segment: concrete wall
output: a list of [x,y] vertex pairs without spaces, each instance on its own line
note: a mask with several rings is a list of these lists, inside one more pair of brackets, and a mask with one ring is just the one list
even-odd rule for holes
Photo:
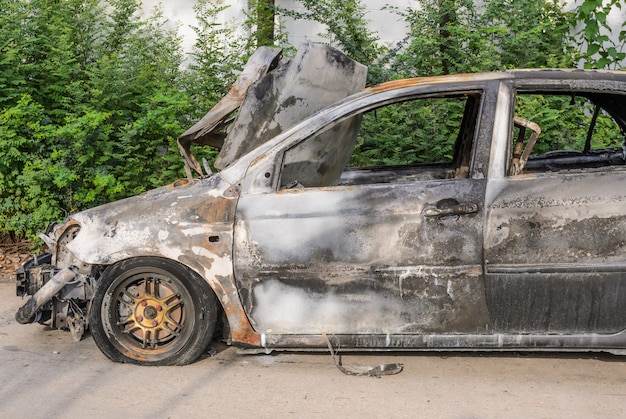
[[[368,12],[367,16],[372,30],[377,32],[383,43],[394,43],[402,39],[405,33],[404,23],[399,21],[395,15],[388,11],[382,10],[385,4],[402,8],[416,3],[411,0],[364,0]],[[194,34],[189,25],[195,25],[195,15],[193,10],[194,0],[178,0],[174,1],[158,0],[143,0],[144,8],[147,12],[160,3],[165,16],[180,25],[180,32],[185,38],[185,49],[190,49],[193,44]],[[289,42],[297,47],[304,39],[319,40],[318,34],[324,32],[324,27],[316,22],[305,22],[286,19],[284,23],[289,36]],[[222,17],[224,22],[234,19],[243,19],[243,10],[247,9],[248,0],[226,0],[224,4],[230,4],[230,8],[224,12]],[[276,0],[276,5],[293,10],[303,10],[297,0]]]
[[[367,10],[366,18],[368,19],[370,29],[378,34],[382,43],[389,43],[394,44],[402,39],[406,33],[405,23],[399,20],[398,16],[388,10],[383,10],[385,5],[401,8],[405,8],[409,5],[414,6],[416,2],[409,0],[364,0],[364,4]],[[324,32],[324,27],[316,22],[296,22],[290,19],[285,19],[285,26],[289,35],[289,39],[290,43],[297,46],[301,42],[306,39],[317,39],[317,35]],[[292,10],[302,10],[304,9],[297,0],[277,0],[277,4],[285,8]]]
[[[371,29],[377,33],[383,43],[394,44],[402,39],[406,32],[405,23],[399,20],[398,16],[387,10],[383,10],[384,5],[389,5],[401,8],[409,6],[416,7],[418,2],[414,0],[362,0],[367,10],[367,17]],[[190,50],[194,41],[194,33],[190,27],[195,24],[195,15],[193,10],[194,0],[143,0],[144,8],[149,10],[159,3],[163,9],[165,16],[180,24],[180,33],[185,37],[184,46],[186,50]],[[296,47],[305,39],[320,40],[318,34],[325,32],[323,26],[316,22],[309,22],[295,21],[291,19],[285,19],[284,24],[289,36],[289,42]],[[225,4],[232,5],[222,15],[223,21],[243,19],[243,11],[247,8],[248,0],[225,0]],[[621,29],[622,23],[626,21],[626,8],[620,9],[614,8],[607,18],[607,23],[613,28],[614,36],[617,42],[617,35]],[[302,7],[297,0],[275,0],[277,5],[291,10],[301,10]],[[580,0],[564,0],[564,10],[572,10]]]

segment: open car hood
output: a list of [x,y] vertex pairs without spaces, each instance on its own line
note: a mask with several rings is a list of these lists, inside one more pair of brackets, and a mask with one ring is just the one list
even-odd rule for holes
[[237,80],[227,94],[198,122],[178,138],[178,145],[184,159],[187,176],[192,179],[194,170],[199,176],[204,176],[202,167],[191,152],[191,144],[206,145],[217,148],[221,151],[213,166],[222,170],[247,153],[321,109],[364,88],[367,74],[367,67],[349,58],[339,50],[307,41],[300,46],[296,56],[292,59],[282,58],[282,49],[261,47],[252,55]]

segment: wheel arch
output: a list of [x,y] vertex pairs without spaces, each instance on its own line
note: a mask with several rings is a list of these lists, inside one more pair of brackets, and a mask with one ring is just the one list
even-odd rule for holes
[[217,299],[219,307],[223,316],[218,316],[218,325],[228,329],[230,341],[238,345],[252,347],[261,345],[261,337],[252,327],[241,302],[238,290],[235,284],[232,268],[232,262],[230,262],[230,268],[228,272],[224,269],[212,269],[217,262],[223,265],[224,261],[217,261],[213,259],[213,263],[207,265],[197,257],[182,256],[177,260],[162,255],[148,254],[136,254],[103,266],[98,278],[105,275],[117,266],[136,259],[145,258],[154,258],[175,263],[187,269],[195,275],[197,279],[206,283]]
[[244,309],[234,278],[232,262],[232,257],[228,261],[228,272],[222,269],[215,269],[215,265],[223,263],[223,261],[216,260],[212,260],[208,266],[199,259],[182,256],[178,262],[189,268],[206,281],[216,296],[223,312],[227,324],[223,325],[229,327],[230,340],[234,343],[243,346],[261,346],[261,336],[252,327],[247,314]]

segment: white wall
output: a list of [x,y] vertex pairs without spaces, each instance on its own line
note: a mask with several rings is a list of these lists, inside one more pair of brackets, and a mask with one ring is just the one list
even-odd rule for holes
[[[396,6],[401,8],[414,3],[412,0],[364,0],[368,12],[367,17],[371,29],[377,32],[383,43],[394,43],[402,39],[405,33],[404,23],[399,21],[396,15],[382,9],[385,4]],[[195,24],[195,15],[193,10],[194,0],[143,0],[144,10],[148,11],[160,3],[166,17],[180,24],[180,32],[185,38],[185,49],[189,50],[193,44],[194,33],[189,26]],[[306,39],[319,40],[318,34],[324,32],[323,26],[316,22],[305,22],[288,19],[284,23],[289,36],[289,42],[296,46]],[[247,6],[247,0],[225,0],[224,4],[230,4],[230,8],[222,14],[224,23],[234,18],[243,19],[243,11]],[[276,0],[276,5],[293,10],[300,10],[302,6],[295,0]]]
[[[400,8],[404,8],[408,6],[416,6],[416,0],[363,0],[367,10],[366,17],[370,24],[370,28],[377,33],[382,43],[394,44],[402,39],[406,32],[405,23],[399,20],[398,16],[387,10],[382,10],[386,4]],[[184,36],[184,49],[190,51],[194,41],[194,33],[189,26],[195,24],[195,15],[193,9],[194,0],[143,0],[144,9],[148,10],[160,3],[166,17],[180,24],[180,34]],[[324,32],[323,26],[316,22],[305,22],[286,19],[284,23],[289,36],[289,42],[297,47],[304,39],[319,40],[318,34]],[[224,12],[222,17],[224,22],[234,19],[243,19],[243,10],[247,9],[248,0],[225,0],[223,4],[231,4],[230,8]],[[616,41],[622,24],[626,19],[626,7],[622,10],[614,8],[607,18],[608,23],[613,29]],[[277,5],[286,8],[296,10],[302,7],[297,0],[275,0]],[[582,0],[564,0],[564,10],[572,10],[574,6]]]
[[[149,13],[152,9],[160,4],[164,16],[179,25],[179,33],[184,37],[183,46],[186,51],[190,51],[193,45],[195,38],[195,34],[191,27],[197,24],[193,7],[196,0],[142,0],[144,11]],[[223,4],[231,6],[221,14],[222,22],[226,22],[235,19],[243,19],[243,12],[246,8],[248,3],[247,0],[225,0]]]
[[[366,20],[367,18],[371,30],[377,33],[382,43],[389,43],[394,44],[402,39],[406,33],[405,23],[400,20],[397,15],[388,10],[383,10],[384,6],[388,5],[400,8],[405,8],[410,5],[414,5],[415,1],[409,0],[366,0],[363,2],[367,11]],[[324,26],[316,22],[310,22],[304,23],[301,21],[296,22],[291,19],[285,19],[285,25],[289,36],[289,40],[292,45],[297,45],[305,39],[318,39],[317,35],[324,32]],[[276,0],[276,4],[282,7],[292,10],[302,10],[304,9],[297,0]]]

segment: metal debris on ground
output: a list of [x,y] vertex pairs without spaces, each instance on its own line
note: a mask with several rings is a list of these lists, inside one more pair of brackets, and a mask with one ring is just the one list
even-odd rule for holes
[[356,365],[344,366],[342,362],[342,358],[338,351],[334,350],[330,341],[327,335],[323,334],[328,346],[331,355],[335,364],[340,371],[347,375],[358,376],[380,377],[384,375],[394,375],[403,371],[404,364],[400,363],[381,364],[376,366],[366,366]]

